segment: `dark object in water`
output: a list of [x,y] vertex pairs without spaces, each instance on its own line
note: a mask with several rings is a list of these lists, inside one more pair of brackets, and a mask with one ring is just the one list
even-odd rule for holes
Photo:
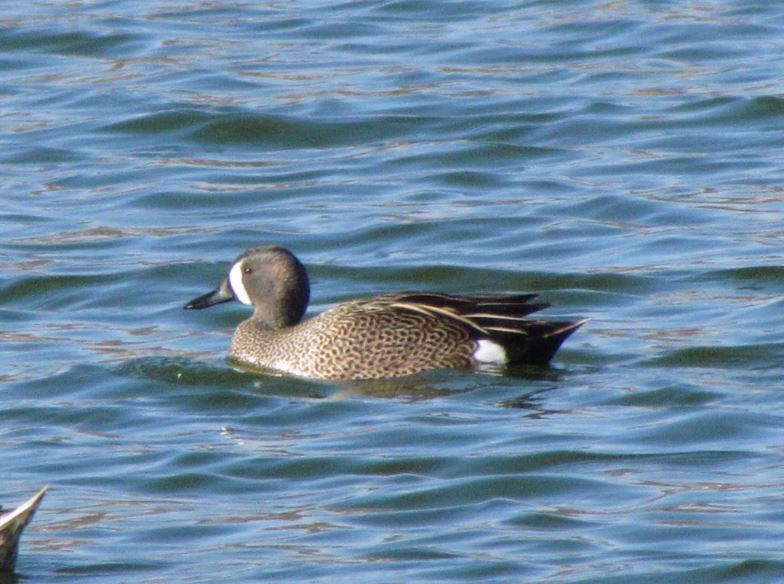
[[0,510],[0,571],[14,571],[18,552],[20,538],[24,529],[31,520],[49,487],[44,487],[39,492],[24,503],[12,511]]

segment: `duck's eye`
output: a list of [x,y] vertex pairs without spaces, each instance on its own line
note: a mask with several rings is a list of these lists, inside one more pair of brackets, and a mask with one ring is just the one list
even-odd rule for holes
[[244,266],[242,270],[243,274],[247,275],[253,273],[253,268],[252,268],[248,266]]

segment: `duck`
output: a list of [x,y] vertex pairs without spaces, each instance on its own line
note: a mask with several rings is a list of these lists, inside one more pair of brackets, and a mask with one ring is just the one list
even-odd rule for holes
[[253,248],[239,255],[231,265],[227,276],[216,289],[190,300],[183,307],[188,310],[202,309],[234,300],[254,308],[252,316],[238,325],[233,335],[229,351],[230,359],[241,365],[274,373],[314,379],[335,380],[383,379],[417,374],[426,370],[480,367],[487,364],[502,367],[521,364],[546,365],[566,339],[588,320],[549,321],[526,318],[530,314],[549,307],[548,303],[536,302],[538,294],[487,295],[473,296],[421,291],[389,293],[347,301],[304,320],[310,297],[310,285],[306,268],[294,254],[284,247],[274,245]]

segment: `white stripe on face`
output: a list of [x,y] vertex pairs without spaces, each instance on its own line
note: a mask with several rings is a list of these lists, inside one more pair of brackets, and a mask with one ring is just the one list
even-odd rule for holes
[[229,282],[236,298],[242,303],[248,305],[252,305],[252,303],[243,282],[242,261],[239,261],[232,266],[229,276]]

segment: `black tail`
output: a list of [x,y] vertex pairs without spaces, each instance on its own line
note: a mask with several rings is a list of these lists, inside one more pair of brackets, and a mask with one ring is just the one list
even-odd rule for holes
[[564,341],[583,324],[589,319],[585,319],[578,321],[562,321],[558,322],[536,321],[530,321],[525,328],[525,332],[496,332],[491,339],[501,344],[507,352],[509,364],[524,364],[545,365],[551,360]]

